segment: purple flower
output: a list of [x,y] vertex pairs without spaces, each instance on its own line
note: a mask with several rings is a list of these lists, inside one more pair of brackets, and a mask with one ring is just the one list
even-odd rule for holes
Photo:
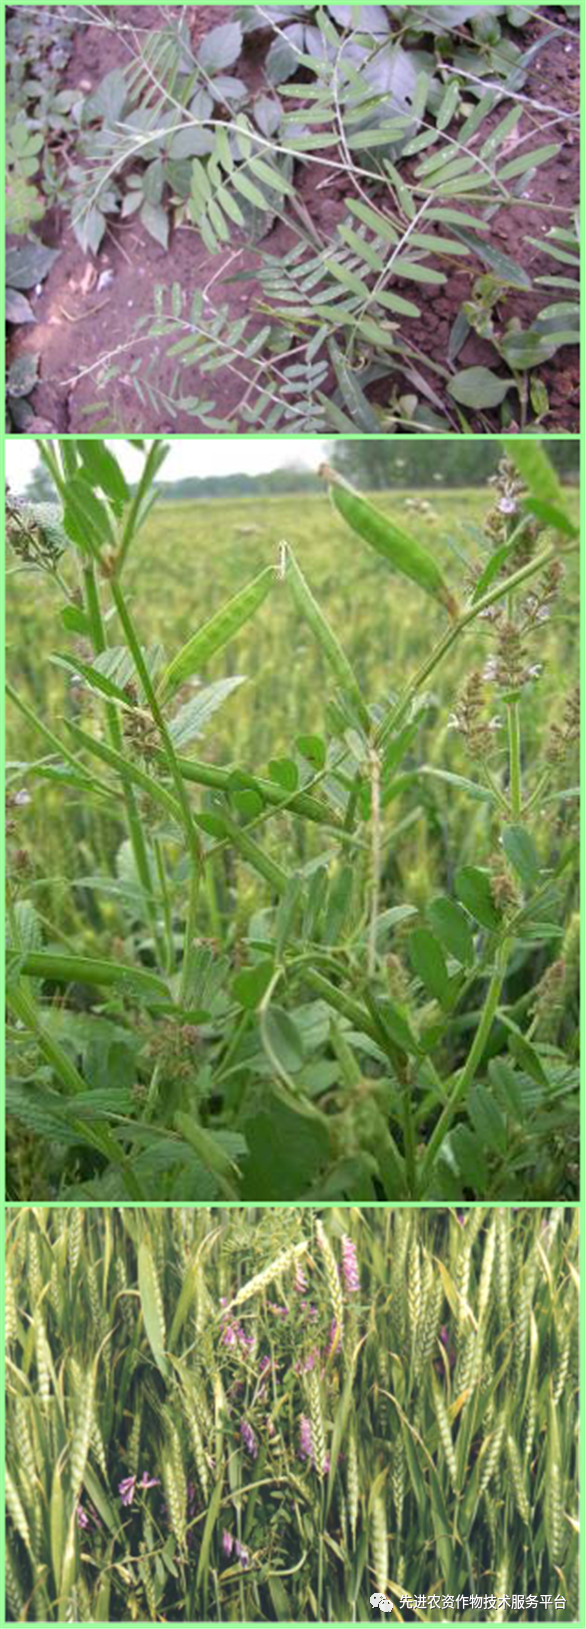
[[272,1361],[270,1356],[266,1355],[261,1358],[259,1365],[259,1374],[262,1375],[266,1373],[266,1371],[270,1369],[272,1365]]
[[297,1292],[302,1293],[307,1289],[308,1282],[307,1278],[300,1265],[298,1263],[295,1268],[294,1283],[294,1287]]
[[328,1343],[326,1351],[326,1357],[330,1357],[335,1345],[341,1344],[341,1336],[338,1342],[338,1325],[335,1317],[331,1322]]
[[256,1459],[258,1455],[258,1444],[253,1429],[246,1420],[242,1420],[240,1426],[240,1433],[246,1450],[253,1459]]
[[234,1545],[234,1540],[232,1535],[224,1528],[221,1543],[223,1552],[227,1557],[231,1556]]
[[348,1236],[344,1236],[341,1244],[342,1258],[342,1269],[347,1291],[352,1294],[360,1291],[360,1280],[355,1247],[353,1242]]
[[242,1545],[238,1539],[234,1539],[234,1548],[241,1565],[244,1569],[248,1567],[250,1558],[248,1550]]
[[120,1481],[118,1489],[122,1504],[128,1506],[132,1506],[136,1485],[136,1476],[132,1475]]
[[255,1345],[255,1337],[251,1334],[249,1336],[240,1324],[228,1323],[224,1328],[221,1338],[221,1342],[229,1347],[234,1347],[239,1344],[249,1348]]
[[141,1488],[146,1490],[160,1485],[160,1480],[155,1478],[149,1478],[148,1474],[145,1470],[138,1485]]
[[312,1435],[310,1420],[304,1415],[301,1414],[299,1424],[300,1445],[299,1450],[300,1457],[303,1459],[308,1458],[313,1465],[314,1457]]
[[308,1372],[314,1369],[319,1361],[320,1357],[320,1353],[318,1348],[314,1348],[306,1357],[304,1360],[300,1360],[296,1366],[298,1372]]
[[283,1318],[289,1315],[289,1307],[272,1303],[268,1303],[269,1310],[275,1315]]
[[89,1526],[89,1518],[82,1505],[78,1503],[76,1512],[77,1518],[77,1522],[80,1529],[87,1529]]

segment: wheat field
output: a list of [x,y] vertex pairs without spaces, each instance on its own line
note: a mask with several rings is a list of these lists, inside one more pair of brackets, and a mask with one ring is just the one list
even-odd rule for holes
[[7,1212],[7,1599],[11,1620],[55,1622],[170,1621],[372,1622],[371,1594],[386,1596],[400,1621],[565,1621],[578,1618],[577,1458],[578,1308],[578,1212],[567,1208],[489,1209],[304,1208],[21,1209]]

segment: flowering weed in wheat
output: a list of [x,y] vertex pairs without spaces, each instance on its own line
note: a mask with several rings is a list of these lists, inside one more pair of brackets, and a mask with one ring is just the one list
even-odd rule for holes
[[[577,1606],[578,1232],[572,1210],[535,1208],[476,1211],[368,1207],[362,1211],[334,1205],[320,1216],[300,1208],[88,1209],[83,1218],[75,1277],[70,1274],[71,1221],[66,1210],[8,1210],[6,1268],[19,1291],[6,1376],[7,1601],[11,1619],[30,1622],[371,1622],[370,1593],[441,1596],[446,1621],[460,1621],[456,1598],[473,1590],[498,1604],[469,1612],[470,1621],[504,1621],[500,1601],[522,1577],[526,1595],[564,1597],[567,1606],[526,1608],[523,1621],[569,1621]],[[343,1342],[338,1339],[339,1295],[343,1302]]]

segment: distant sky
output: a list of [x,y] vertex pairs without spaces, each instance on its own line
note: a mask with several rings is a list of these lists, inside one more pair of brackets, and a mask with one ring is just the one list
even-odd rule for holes
[[[311,468],[316,468],[326,455],[327,443],[293,438],[283,441],[250,438],[232,441],[204,439],[197,441],[174,441],[158,479],[175,480],[191,476],[224,475],[243,472],[255,475],[291,464],[302,464]],[[14,492],[23,491],[38,460],[37,444],[33,438],[19,436],[6,442],[6,479]],[[108,442],[130,480],[136,478],[142,466],[142,456],[122,440]]]

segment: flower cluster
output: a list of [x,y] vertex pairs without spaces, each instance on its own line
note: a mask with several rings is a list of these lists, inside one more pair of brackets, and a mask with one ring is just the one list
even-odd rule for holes
[[122,1504],[128,1507],[132,1505],[137,1489],[145,1491],[155,1486],[160,1486],[160,1480],[156,1478],[150,1478],[146,1470],[139,1481],[136,1475],[131,1475],[125,1478],[119,1483],[118,1488]]
[[549,740],[546,750],[546,760],[552,766],[559,765],[563,763],[570,748],[580,740],[580,693],[577,686],[565,702],[562,724],[554,723],[551,728]]
[[57,505],[44,503],[32,505],[23,503],[12,497],[6,499],[6,537],[12,549],[24,563],[45,571],[53,572],[67,545],[61,521],[61,512]]
[[527,662],[527,654],[519,628],[512,622],[506,619],[499,624],[496,653],[487,661],[482,678],[487,682],[495,683],[500,690],[506,692],[519,692],[525,685],[539,677],[542,671],[542,664],[538,663],[532,665]]
[[250,1562],[250,1553],[241,1542],[224,1528],[222,1536],[222,1550],[228,1559],[234,1553],[243,1569],[249,1568]]
[[355,1246],[353,1241],[345,1234],[342,1239],[341,1249],[342,1259],[342,1270],[346,1288],[349,1293],[357,1293],[360,1289],[360,1279]]
[[476,670],[468,678],[462,691],[457,699],[454,713],[448,718],[448,728],[457,730],[463,737],[471,757],[484,762],[492,753],[495,745],[494,734],[501,726],[501,720],[495,715],[488,721],[485,716],[485,698],[483,676]]
[[256,1459],[258,1455],[258,1443],[254,1432],[251,1426],[246,1420],[242,1420],[240,1424],[240,1433],[245,1449],[252,1459]]
[[93,1524],[98,1529],[102,1529],[102,1524],[93,1506],[91,1504],[87,1511],[80,1500],[77,1506],[76,1513],[77,1524],[80,1530],[85,1531]]
[[495,549],[508,541],[513,531],[518,532],[512,561],[509,556],[502,569],[509,571],[512,565],[514,570],[531,557],[540,528],[537,522],[530,516],[523,517],[521,510],[521,500],[524,490],[524,483],[511,459],[504,457],[499,464],[497,473],[490,478],[489,485],[494,486],[495,502],[485,520],[485,529]]
[[255,1343],[253,1334],[248,1335],[241,1324],[228,1322],[224,1325],[221,1336],[221,1344],[230,1347],[235,1347],[239,1346],[244,1349],[250,1349]]

